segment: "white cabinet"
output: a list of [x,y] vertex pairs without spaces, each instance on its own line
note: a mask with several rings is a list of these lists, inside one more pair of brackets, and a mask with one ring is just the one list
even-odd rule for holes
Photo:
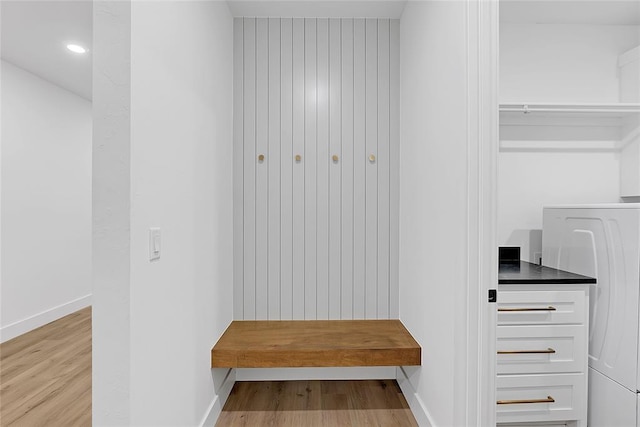
[[550,425],[561,423],[578,426],[586,426],[587,415],[588,317],[588,285],[547,284],[500,285],[498,296],[497,357],[497,422],[501,424],[543,423]]
[[620,86],[620,102],[636,103],[640,102],[640,46],[638,46],[620,55],[618,59]]
[[[525,290],[529,285],[513,285],[523,289],[500,293],[498,309],[498,325],[523,324],[541,324],[545,325],[568,324],[581,324],[585,318],[587,310],[586,301],[581,297],[585,291],[573,290]],[[556,285],[557,288],[564,285]]]
[[626,198],[640,198],[640,135],[638,135],[623,148],[620,155],[620,185],[621,197]]
[[[622,198],[640,198],[640,121],[636,116],[635,121],[628,125],[628,135],[621,150],[620,157],[620,190]],[[639,46],[620,55],[618,61],[620,81],[620,98],[621,102],[636,103],[640,102],[640,46]]]
[[498,375],[497,382],[498,422],[535,422],[585,420],[584,425],[586,425],[586,418],[584,413],[586,408],[586,390],[584,386],[585,373],[574,373],[575,374],[529,375]]
[[584,325],[555,325],[551,328],[545,325],[504,325],[497,329],[497,374],[542,373],[580,372],[585,363],[587,355],[580,350],[585,349],[586,334]]

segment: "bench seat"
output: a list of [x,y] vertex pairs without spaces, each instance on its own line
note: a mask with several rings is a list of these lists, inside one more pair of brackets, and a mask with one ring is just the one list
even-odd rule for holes
[[421,348],[404,326],[399,320],[304,320],[300,321],[233,321],[211,351],[211,367],[216,368],[260,368],[283,367],[344,367],[367,366],[412,366],[421,364]]

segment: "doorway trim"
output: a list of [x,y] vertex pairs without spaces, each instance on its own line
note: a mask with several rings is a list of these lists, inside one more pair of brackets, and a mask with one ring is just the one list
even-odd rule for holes
[[497,178],[498,132],[498,89],[499,39],[498,0],[467,0],[467,73],[468,109],[467,113],[468,173],[467,179],[468,225],[468,270],[466,295],[467,315],[465,329],[466,342],[459,345],[465,349],[466,375],[459,375],[456,379],[456,386],[465,389],[464,415],[454,414],[456,425],[496,425],[495,405],[496,323],[495,303],[488,303],[488,291],[497,287]]

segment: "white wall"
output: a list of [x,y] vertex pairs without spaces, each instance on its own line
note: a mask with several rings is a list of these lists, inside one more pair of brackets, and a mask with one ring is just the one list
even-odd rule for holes
[[398,89],[399,21],[386,19],[266,18],[235,18],[235,35],[235,176],[235,318],[239,320],[270,319],[369,319],[398,317],[397,245],[398,143]]
[[89,305],[91,293],[91,134],[92,130],[91,103],[3,60],[2,65],[2,200],[2,255],[1,340],[5,341]]
[[[224,2],[133,2],[132,7],[132,227],[131,314],[132,424],[164,425],[191,424],[198,423],[216,395],[210,367],[210,350],[232,319],[232,184],[232,19]],[[148,230],[150,226],[162,228],[162,258],[153,264],[148,261]]]
[[[100,304],[106,317],[94,318],[95,340],[103,345],[111,341],[129,357],[111,361],[103,358],[94,365],[94,381],[103,400],[99,409],[94,408],[94,425],[198,425],[208,418],[210,425],[220,411],[231,381],[224,382],[228,370],[210,370],[210,350],[232,318],[232,130],[232,19],[224,2],[119,2],[115,5],[99,4],[96,10],[95,42],[103,46],[104,56],[95,72],[106,76],[98,82],[108,90],[110,73],[116,76],[113,89],[125,88],[124,92],[109,99],[110,93],[94,94],[94,103],[114,102],[96,118],[104,131],[97,135],[103,142],[109,139],[108,128],[123,132],[119,139],[124,149],[118,153],[98,152],[95,162],[115,167],[125,185],[115,182],[113,191],[106,187],[94,197],[115,197],[113,204],[121,203],[122,212],[130,211],[120,222],[130,221],[129,248],[126,241],[110,242],[108,236],[97,235],[95,244],[103,248],[103,261],[125,252],[131,269],[128,275],[126,259],[118,267],[125,275],[112,278],[112,290],[95,301],[96,308]],[[131,338],[126,342],[109,337],[107,311],[118,312],[119,305],[128,310],[128,318],[116,325],[122,331],[117,333]],[[162,231],[162,253],[159,261],[149,262],[148,227],[160,227]],[[108,213],[109,207],[101,202],[95,218]],[[122,378],[103,378],[120,367]],[[102,216],[101,229],[109,230],[109,218]],[[115,297],[124,289],[129,292],[119,304]],[[130,167],[125,156],[127,145],[130,149]],[[107,182],[106,167],[98,178]],[[131,54],[127,55],[127,40],[130,36]],[[130,79],[126,74],[128,57],[130,61]],[[124,124],[129,117],[130,134]],[[131,206],[126,206],[130,190]],[[118,38],[109,37],[113,29]]]
[[131,145],[131,69],[130,65],[131,33],[131,2],[105,2],[94,2],[93,13],[93,89],[93,196],[92,201],[93,253],[92,360],[92,425],[127,426],[130,420],[130,262],[130,220],[131,200],[130,193],[131,171],[130,161]]
[[[506,142],[499,155],[498,218],[499,229],[498,244],[503,245],[521,246],[521,259],[536,262],[541,254],[542,207],[549,204],[618,202],[620,193],[620,176],[619,153],[615,152],[614,141],[621,138],[620,131],[605,120],[594,120],[585,127],[574,126],[570,119],[547,120],[544,125],[523,127],[517,120],[508,119],[501,128],[501,139]],[[638,26],[606,25],[577,25],[500,23],[500,102],[583,103],[616,103],[620,101],[619,84],[618,56],[638,44],[640,34]]]
[[521,152],[500,152],[498,194],[499,200],[498,215],[499,233],[498,240],[500,245],[521,246],[521,259],[536,263],[542,251],[542,209],[544,205],[579,203],[609,203],[618,202],[619,188],[619,153],[613,152],[563,151]]
[[467,202],[467,140],[466,41],[467,23],[465,2],[435,2],[408,2],[401,19],[401,55],[400,233],[400,318],[422,347],[422,367],[404,367],[410,387],[402,387],[416,414],[425,413],[418,421],[423,425],[447,426],[461,423],[466,409],[458,405],[465,391],[457,387],[457,356],[465,352],[457,346],[456,339],[465,334],[455,326],[464,317],[468,243],[466,239],[468,207]]
[[639,26],[597,25],[526,24],[500,23],[500,102],[540,102],[544,103],[559,102],[612,103],[619,102],[619,85],[618,56],[636,46],[640,41]]

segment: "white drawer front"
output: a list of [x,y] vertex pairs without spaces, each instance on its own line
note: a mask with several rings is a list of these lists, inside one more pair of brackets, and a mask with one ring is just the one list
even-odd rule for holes
[[555,423],[545,423],[541,425],[542,424],[536,423],[499,423],[499,427],[567,427],[567,423],[565,422],[557,422],[559,423],[553,422]]
[[[586,407],[585,403],[586,393],[585,374],[554,374],[552,375],[505,375],[497,377],[497,401],[507,403],[497,404],[497,422],[541,422],[586,419]],[[540,403],[508,403],[531,400]]]
[[497,326],[497,374],[513,374],[570,372],[585,372],[586,368],[587,353],[585,325],[518,325],[514,326]]
[[497,318],[498,325],[517,324],[581,324],[586,323],[586,312],[585,293],[581,291],[504,291],[498,293]]

